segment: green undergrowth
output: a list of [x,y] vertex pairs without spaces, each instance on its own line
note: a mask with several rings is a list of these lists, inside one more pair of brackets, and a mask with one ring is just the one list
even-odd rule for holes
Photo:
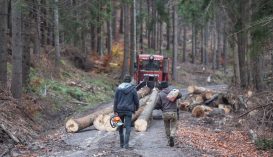
[[257,149],[264,150],[273,150],[273,139],[259,139],[255,141],[255,146],[256,144]]
[[73,110],[77,110],[79,111],[94,107],[98,104],[111,101],[113,99],[115,84],[116,86],[116,81],[106,74],[93,74],[82,71],[73,67],[66,62],[62,60],[63,69],[61,69],[61,74],[59,79],[50,78],[42,76],[36,69],[31,69],[30,91],[35,93],[41,97],[47,100],[51,101],[53,110],[57,111],[61,109],[69,106],[73,108]]

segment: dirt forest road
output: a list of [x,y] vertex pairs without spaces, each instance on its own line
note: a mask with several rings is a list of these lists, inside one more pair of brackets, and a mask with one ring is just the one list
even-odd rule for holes
[[123,149],[119,147],[119,136],[118,132],[104,132],[95,130],[93,127],[87,128],[86,131],[74,134],[70,134],[65,138],[64,142],[69,145],[74,149],[70,150],[53,153],[48,154],[44,156],[77,157],[82,157],[86,156],[91,157],[125,157],[123,156],[138,157],[142,156],[145,157],[150,157],[154,156],[161,157],[170,157],[193,156],[175,147],[172,148],[167,145],[167,141],[165,137],[165,134],[162,120],[153,120],[150,127],[147,132],[138,132],[132,131],[131,136],[130,142],[130,146],[129,150]]
[[[202,152],[199,150],[190,146],[184,145],[183,148],[179,148],[177,144],[175,147],[169,147],[167,140],[165,136],[164,124],[162,119],[155,119],[151,122],[150,126],[146,132],[136,132],[132,129],[130,142],[129,144],[131,148],[129,150],[123,149],[119,147],[119,136],[118,131],[114,132],[110,132],[98,131],[92,126],[78,133],[70,134],[66,134],[62,127],[59,131],[63,137],[61,138],[62,144],[64,148],[58,149],[54,148],[42,156],[71,157],[123,157],[150,157],[154,156],[159,157],[180,157],[187,156],[189,157],[202,155]],[[222,85],[220,86],[212,86],[208,88],[211,88],[221,90],[227,87]],[[180,121],[186,114],[191,114],[189,113],[185,112],[180,116]],[[185,89],[181,89],[181,91],[184,96],[187,94]]]

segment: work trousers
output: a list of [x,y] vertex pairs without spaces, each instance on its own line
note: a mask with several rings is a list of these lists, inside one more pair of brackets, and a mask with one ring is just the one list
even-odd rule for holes
[[165,129],[166,135],[169,140],[170,137],[174,137],[176,132],[177,115],[177,112],[163,112],[163,117]]
[[[124,146],[124,148],[128,148],[129,146],[129,140],[131,129],[132,113],[133,112],[123,111],[122,112],[118,112],[118,115],[121,119],[124,124],[124,125],[121,126],[117,129],[119,129],[120,141],[120,145],[123,149]],[[125,137],[124,134],[124,126],[126,128]]]

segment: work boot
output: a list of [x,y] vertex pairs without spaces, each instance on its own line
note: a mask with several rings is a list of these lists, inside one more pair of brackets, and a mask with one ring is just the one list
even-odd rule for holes
[[123,148],[124,146],[124,136],[122,135],[120,135],[120,147]]
[[127,149],[129,148],[129,136],[131,135],[126,134],[125,137],[125,141],[124,148]]
[[171,136],[169,140],[170,147],[173,147],[174,145],[174,137]]

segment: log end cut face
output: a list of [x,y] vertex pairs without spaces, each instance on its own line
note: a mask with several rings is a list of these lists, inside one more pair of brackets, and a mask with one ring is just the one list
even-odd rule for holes
[[147,130],[147,128],[148,124],[146,120],[142,119],[138,119],[137,121],[136,119],[135,126],[135,130],[141,132],[143,132]]
[[66,126],[65,127],[67,132],[70,133],[74,133],[78,131],[79,130],[79,126],[76,122],[75,120],[71,119],[66,122]]

